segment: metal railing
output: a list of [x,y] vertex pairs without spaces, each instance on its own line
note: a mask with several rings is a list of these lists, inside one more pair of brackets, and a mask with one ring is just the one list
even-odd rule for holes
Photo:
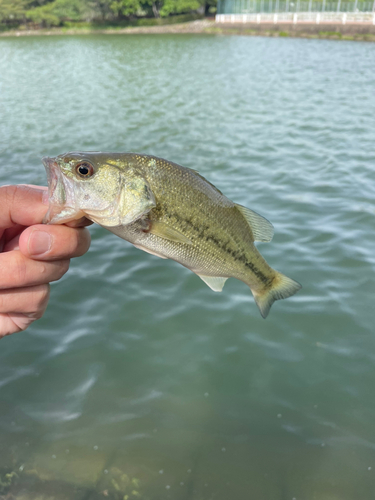
[[334,1],[320,0],[322,1],[306,0],[222,0],[218,0],[217,14],[245,14],[268,13],[308,13],[312,12],[333,13],[375,13],[375,0],[368,1],[356,0],[351,2],[338,0]]
[[268,12],[243,14],[217,14],[215,20],[219,23],[254,23],[259,24],[263,23],[270,24],[290,23],[297,24],[305,23],[314,24],[371,24],[375,26],[375,13],[367,12],[312,12],[276,12],[272,13]]

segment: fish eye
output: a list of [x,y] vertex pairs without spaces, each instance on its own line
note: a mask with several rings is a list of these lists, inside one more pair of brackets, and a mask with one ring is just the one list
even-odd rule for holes
[[80,177],[85,178],[91,177],[94,173],[94,171],[93,167],[90,163],[86,162],[80,162],[75,168],[76,172]]

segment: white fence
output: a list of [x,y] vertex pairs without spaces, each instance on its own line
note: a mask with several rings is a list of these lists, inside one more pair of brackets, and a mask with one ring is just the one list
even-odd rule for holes
[[343,0],[218,0],[217,14],[243,14],[272,13],[304,13],[311,12],[334,13],[347,13],[351,12],[356,13],[375,13],[375,0],[353,0],[349,1]]
[[375,25],[375,13],[353,12],[288,12],[279,12],[277,13],[229,14],[217,14],[215,20],[219,23],[271,23],[275,24],[282,23],[307,23],[322,24],[326,23],[337,24],[371,24]]

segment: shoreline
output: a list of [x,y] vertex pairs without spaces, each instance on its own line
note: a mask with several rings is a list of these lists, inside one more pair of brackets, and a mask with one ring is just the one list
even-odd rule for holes
[[0,32],[0,37],[52,36],[93,35],[97,34],[114,35],[157,34],[188,34],[257,36],[320,39],[363,41],[370,41],[375,42],[375,25],[352,23],[345,24],[333,23],[316,24],[312,23],[295,24],[287,22],[282,22],[277,24],[265,23],[258,24],[249,22],[240,24],[220,23],[207,19],[175,24],[118,28],[114,27],[102,29],[92,28],[60,28],[25,30],[12,30]]

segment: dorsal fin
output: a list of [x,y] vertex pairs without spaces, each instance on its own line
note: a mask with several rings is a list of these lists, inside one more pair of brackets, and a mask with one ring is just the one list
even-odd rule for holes
[[253,233],[254,241],[268,242],[272,240],[274,232],[273,226],[268,220],[252,210],[237,204],[235,205],[245,218],[249,225]]
[[216,191],[221,195],[224,196],[222,192],[214,185],[209,181],[201,174],[196,170],[191,168],[188,168],[188,170],[190,170],[193,172],[204,181],[208,184]]

